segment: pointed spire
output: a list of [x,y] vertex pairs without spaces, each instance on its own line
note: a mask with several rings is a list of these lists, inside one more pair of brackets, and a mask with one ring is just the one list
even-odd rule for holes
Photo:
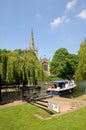
[[33,33],[33,29],[31,29],[30,41],[28,50],[33,50],[35,53],[37,57],[38,55],[38,49],[36,48],[35,50],[34,38]]
[[30,42],[29,46],[30,44],[29,48],[30,50],[34,50],[35,48],[34,42],[33,29],[31,29]]

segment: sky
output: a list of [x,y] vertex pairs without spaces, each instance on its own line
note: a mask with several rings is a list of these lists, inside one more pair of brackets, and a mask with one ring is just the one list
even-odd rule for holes
[[31,29],[33,29],[35,47],[38,48],[38,55],[39,59],[40,57],[43,58],[46,54],[46,58],[50,58],[52,60],[54,54],[57,49],[62,48],[66,48],[70,54],[77,54],[80,47],[81,41],[82,43],[85,37],[86,39],[86,0],[0,0],[0,49],[4,49],[11,50],[20,49],[25,50],[23,49],[29,48],[29,44],[30,38]]

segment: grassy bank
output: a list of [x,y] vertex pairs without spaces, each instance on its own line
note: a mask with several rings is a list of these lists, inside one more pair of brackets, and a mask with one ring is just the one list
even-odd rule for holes
[[38,119],[35,115],[39,115],[45,118],[50,116],[50,111],[46,111],[37,107],[27,104],[22,104],[24,105],[19,105],[7,108],[0,109],[0,130],[58,130],[56,129],[61,130],[85,130],[86,128],[86,107],[82,108],[81,109],[71,113],[59,116],[60,117],[55,117],[49,120],[42,120]]

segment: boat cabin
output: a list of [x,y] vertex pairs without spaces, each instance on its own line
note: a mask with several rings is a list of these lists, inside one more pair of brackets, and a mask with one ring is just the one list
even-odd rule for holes
[[49,88],[47,89],[47,93],[52,92],[53,94],[58,93],[56,94],[61,94],[69,92],[73,92],[72,91],[75,87],[76,86],[73,80],[69,81],[70,80],[57,80],[55,81],[51,81],[49,84]]

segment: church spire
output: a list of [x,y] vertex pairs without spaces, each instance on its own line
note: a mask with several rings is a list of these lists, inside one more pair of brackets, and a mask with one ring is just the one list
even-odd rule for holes
[[31,30],[30,41],[28,50],[33,50],[35,53],[37,57],[38,55],[38,49],[37,48],[35,49],[34,39],[33,30]]
[[30,41],[29,48],[30,50],[34,50],[35,48],[34,41],[33,30],[31,30]]

